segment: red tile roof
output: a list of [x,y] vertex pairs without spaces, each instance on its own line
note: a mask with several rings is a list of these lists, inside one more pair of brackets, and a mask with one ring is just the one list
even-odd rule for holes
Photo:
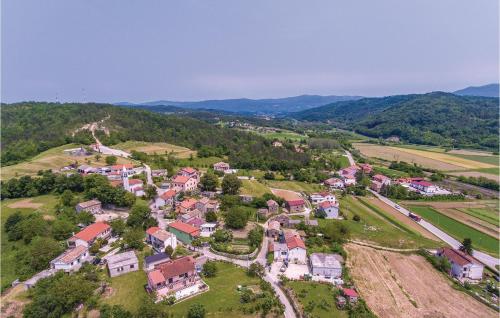
[[143,184],[143,181],[139,179],[129,179],[129,185]]
[[422,187],[428,187],[433,185],[433,184],[427,181],[412,181],[412,184],[424,186]]
[[148,273],[148,278],[153,285],[157,285],[165,282],[166,281],[165,278],[160,270],[154,270]]
[[372,179],[374,179],[378,181],[382,182],[388,179],[391,179],[389,178],[388,177],[381,174],[377,174],[373,176]]
[[154,226],[156,227],[151,227],[146,230],[146,233],[150,235],[152,235],[161,228]]
[[326,184],[332,185],[336,183],[343,182],[338,178],[330,178],[326,180],[323,182]]
[[294,200],[289,200],[285,202],[290,206],[297,206],[304,205],[305,203],[303,199],[298,199]]
[[197,170],[191,167],[187,167],[183,168],[180,170],[189,174],[196,173],[197,171]]
[[177,176],[173,179],[173,183],[178,183],[185,184],[190,178],[186,176]]
[[440,254],[444,255],[448,260],[461,266],[463,266],[471,263],[475,264],[479,264],[479,262],[473,257],[459,250],[445,247],[440,250]]
[[343,294],[348,297],[358,297],[358,296],[357,292],[353,289],[345,288],[343,288]]
[[277,202],[271,199],[266,202],[267,204],[267,206],[277,206],[278,204]]
[[122,170],[125,166],[125,169],[131,169],[135,166],[132,164],[123,164],[119,165],[114,165],[110,167],[113,170]]
[[168,190],[159,196],[163,199],[166,200],[173,198],[174,196],[175,198],[176,192],[174,189],[169,189],[171,190]]
[[109,225],[103,222],[96,222],[86,227],[86,228],[74,235],[74,237],[89,242],[93,240],[100,234],[104,232],[109,229],[111,229]]
[[197,200],[193,198],[189,198],[182,201],[180,206],[183,208],[187,209],[192,208],[195,204],[196,206]]
[[176,221],[169,224],[168,223],[169,228],[173,228],[182,232],[189,234],[193,236],[197,236],[199,233],[199,229],[196,228],[190,225],[179,221]]
[[157,267],[163,276],[165,280],[190,272],[195,272],[195,263],[194,259],[190,256],[186,256],[175,260],[160,264]]
[[327,201],[325,201],[321,203],[320,202],[319,206],[324,209],[331,208],[329,207],[333,207],[336,205],[332,203]]
[[288,249],[290,249],[297,248],[297,247],[305,249],[306,248],[304,243],[300,237],[296,235],[291,235],[286,237],[286,242]]

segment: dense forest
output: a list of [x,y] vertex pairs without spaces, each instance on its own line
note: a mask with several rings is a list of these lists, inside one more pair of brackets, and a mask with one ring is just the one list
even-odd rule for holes
[[28,102],[8,105],[2,104],[1,114],[2,118],[2,165],[7,165],[22,161],[50,148],[72,142],[88,143],[93,142],[88,131],[72,135],[75,130],[87,124],[110,117],[104,121],[104,125],[110,132],[109,136],[99,132],[99,139],[108,146],[123,141],[132,140],[152,142],[166,142],[198,150],[202,148],[216,155],[227,155],[230,159],[230,163],[239,168],[256,168],[276,170],[295,169],[309,164],[310,158],[308,154],[298,153],[287,147],[277,148],[272,146],[270,140],[260,136],[227,128],[222,128],[190,117],[160,114],[144,110],[131,109],[104,104],[56,104]]
[[447,93],[437,92],[421,95],[404,95],[379,98],[367,98],[359,100],[339,102],[293,114],[296,119],[315,122],[327,122],[341,128],[350,129],[368,136],[386,138],[393,136],[398,136],[404,141],[412,143],[447,146],[483,148],[498,150],[498,132],[499,126],[498,115],[499,99],[495,98],[467,96],[459,96]]

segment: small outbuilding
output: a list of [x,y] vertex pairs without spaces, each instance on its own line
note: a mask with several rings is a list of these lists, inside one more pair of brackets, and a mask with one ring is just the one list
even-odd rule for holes
[[110,256],[106,258],[109,275],[113,277],[119,276],[130,272],[137,271],[139,267],[138,259],[134,251],[130,251],[121,253]]

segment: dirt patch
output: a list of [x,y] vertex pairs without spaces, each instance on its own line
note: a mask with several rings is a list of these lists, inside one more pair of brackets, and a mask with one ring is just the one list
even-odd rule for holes
[[281,189],[273,189],[275,188],[271,189],[271,190],[273,194],[284,199],[285,200],[295,200],[302,199],[301,195],[298,193],[294,191]]
[[7,206],[10,208],[16,209],[17,208],[23,208],[36,209],[40,208],[43,204],[42,203],[38,203],[32,202],[32,199],[24,199],[26,200],[21,200],[13,203]]
[[43,215],[43,219],[47,221],[51,221],[55,220],[55,217],[51,215]]
[[21,284],[7,290],[7,292],[2,296],[0,301],[1,305],[0,316],[3,317],[23,317],[22,312],[25,306],[28,302],[27,300],[23,300],[19,299],[22,293],[25,292],[23,285]]
[[256,227],[255,223],[253,223],[249,222],[244,229],[234,230],[232,230],[234,239],[235,238],[247,238],[248,234],[252,229]]
[[497,317],[498,313],[462,292],[453,289],[447,278],[437,271],[422,257],[418,255],[406,255],[393,252],[376,250],[371,248],[350,244],[345,245],[348,255],[347,264],[360,294],[366,301],[368,305],[378,317]]
[[416,232],[427,238],[438,241],[440,240],[435,235],[430,232],[408,217],[380,200],[376,198],[367,198],[366,200],[370,201],[370,203],[381,209],[390,215],[403,224],[407,226]]

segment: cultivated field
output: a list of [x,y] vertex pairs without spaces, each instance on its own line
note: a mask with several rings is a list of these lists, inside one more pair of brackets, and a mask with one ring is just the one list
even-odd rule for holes
[[133,150],[150,154],[156,153],[157,154],[165,154],[166,152],[171,153],[178,158],[188,158],[192,155],[195,156],[196,152],[188,148],[160,142],[153,142],[131,141],[127,141],[113,146],[113,148],[124,150],[129,152]]
[[411,205],[406,207],[410,209],[410,210],[419,215],[426,220],[444,231],[459,241],[461,241],[465,238],[471,238],[473,245],[476,249],[481,250],[497,257],[499,253],[498,250],[499,243],[498,236],[493,237],[482,232],[453,218],[450,217],[429,206],[421,206]]
[[302,198],[300,194],[296,192],[289,190],[279,189],[271,188],[271,190],[273,194],[286,200],[295,200],[300,199]]
[[448,173],[448,174],[456,176],[475,177],[484,177],[489,179],[494,180],[498,182],[500,179],[500,177],[499,176],[495,174],[478,171],[461,171],[459,172],[452,172]]
[[347,264],[361,296],[365,300],[372,311],[379,317],[492,317],[499,317],[496,312],[468,295],[453,288],[447,278],[437,271],[422,257],[418,255],[408,255],[392,252],[377,250],[348,243],[345,247],[348,253]]
[[352,145],[357,149],[359,149],[362,154],[369,157],[379,158],[390,161],[404,161],[410,163],[415,163],[425,167],[445,171],[468,170],[486,168],[494,168],[495,166],[491,164],[462,158],[444,153],[399,147],[394,147],[372,144],[360,143],[356,143]]
[[321,191],[325,189],[325,187],[321,185],[312,183],[308,183],[297,181],[287,181],[269,180],[264,181],[269,187],[274,188],[284,189],[299,192],[304,192],[309,194],[312,193]]
[[434,235],[430,232],[421,226],[410,218],[402,214],[402,213],[376,198],[367,198],[366,200],[386,213],[393,217],[398,221],[407,226],[416,232],[427,238],[438,241],[439,239]]
[[[36,175],[39,170],[58,169],[73,163],[84,164],[89,164],[95,166],[106,166],[105,159],[106,156],[102,155],[99,161],[96,160],[94,155],[86,156],[72,156],[64,153],[63,150],[79,147],[73,143],[59,147],[53,148],[41,153],[33,158],[23,162],[13,165],[2,167],[1,172],[1,179],[4,180],[19,176],[28,175]],[[125,158],[118,157],[117,164],[129,163],[133,161]]]

